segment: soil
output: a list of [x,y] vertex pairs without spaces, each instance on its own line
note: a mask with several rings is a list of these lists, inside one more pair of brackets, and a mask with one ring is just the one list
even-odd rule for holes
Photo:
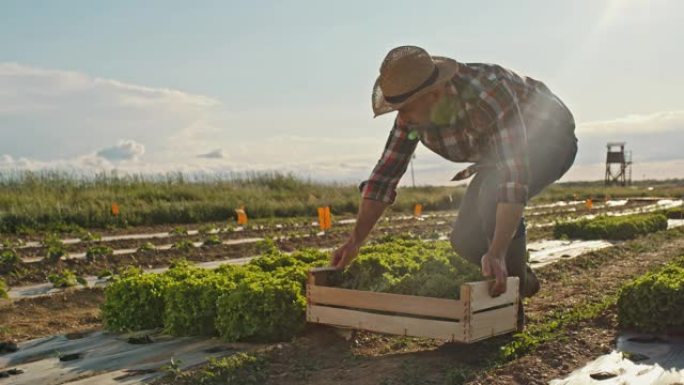
[[[133,254],[107,256],[95,258],[92,262],[85,259],[64,259],[57,262],[50,262],[45,260],[29,263],[22,263],[13,269],[0,276],[11,286],[16,286],[46,282],[49,274],[56,274],[68,269],[80,276],[97,275],[106,270],[115,273],[129,266],[134,266],[146,269],[168,266],[173,260],[184,258],[190,261],[203,262],[244,257],[258,254],[259,247],[258,243],[246,243],[244,244],[203,246],[187,250],[172,249],[168,250],[139,251]],[[311,247],[319,248],[324,247],[330,247],[341,242],[343,238],[339,233],[320,237],[309,237],[275,242],[279,247],[286,251],[296,248]]]
[[570,328],[566,332],[563,338],[554,340],[540,346],[534,353],[520,358],[493,370],[481,374],[466,383],[470,385],[546,385],[551,380],[564,377],[574,370],[601,355],[609,353],[613,350],[617,336],[617,317],[615,308],[611,308],[600,317]]
[[[501,346],[511,340],[508,335],[469,345],[442,343],[438,341],[357,332],[349,342],[328,327],[312,326],[292,342],[272,345],[267,354],[269,379],[265,384],[330,384],[351,383],[363,385],[378,384],[390,385],[397,384],[544,384],[553,378],[561,377],[599,355],[608,352],[613,345],[617,331],[615,308],[610,308],[597,318],[567,329],[563,337],[543,343],[531,353],[496,368],[489,367],[488,361],[496,356]],[[542,284],[542,292],[527,301],[526,309],[530,325],[543,323],[551,311],[570,308],[596,299],[597,293],[603,295],[615,293],[624,282],[684,254],[684,229],[679,228],[646,236],[615,247],[590,253],[541,268],[537,273]],[[100,326],[98,306],[103,300],[101,290],[89,289],[18,302],[0,309],[1,338],[20,340],[41,336],[87,330]]]
[[[49,275],[59,273],[67,269],[81,276],[97,275],[106,270],[115,273],[128,266],[135,266],[147,269],[168,266],[171,261],[182,258],[196,262],[204,262],[257,255],[259,251],[259,245],[255,243],[203,246],[185,251],[176,249],[164,250],[141,251],[131,254],[97,257],[91,261],[81,258],[63,259],[58,262],[52,262],[45,260],[27,263],[23,262],[13,267],[0,265],[0,278],[4,279],[9,286],[16,286],[46,282]],[[450,224],[446,222],[411,222],[399,225],[380,225],[373,234],[371,239],[375,239],[391,234],[401,234],[409,232],[415,235],[427,238],[434,238],[449,233],[451,229]],[[288,252],[303,248],[331,248],[340,245],[348,237],[349,229],[337,228],[321,236],[311,236],[291,238],[280,240],[275,242],[281,250]],[[128,241],[125,248],[135,248],[136,244],[141,245],[144,241]],[[168,244],[170,240],[164,239],[162,243]],[[189,240],[198,237],[184,237]],[[243,238],[250,237],[247,233]]]
[[601,204],[603,202],[597,202],[596,207],[592,207],[591,209],[587,209],[584,203],[568,206],[564,206],[534,210],[526,215],[529,217],[550,216],[579,214],[577,215],[595,214],[607,211],[616,212],[627,210],[631,210],[640,207],[656,203],[652,201],[639,201],[629,200],[624,205],[611,207]]
[[[587,254],[576,259],[550,265],[541,269],[538,275],[542,283],[542,290],[538,296],[530,299],[526,310],[531,322],[538,322],[551,311],[570,308],[579,303],[585,303],[596,297],[596,293],[608,294],[615,293],[625,282],[684,254],[684,230],[677,229],[656,234],[612,248]],[[479,376],[470,384],[546,384],[550,379],[562,377],[600,355],[610,351],[617,336],[617,325],[616,310],[611,308],[600,317],[570,330],[566,338],[545,343],[532,354],[525,356],[491,372]]]
[[[83,242],[65,245],[65,250],[69,253],[79,253],[86,252],[91,246],[98,245],[108,246],[114,249],[135,249],[148,242],[157,245],[172,244],[180,240],[187,240],[198,242],[205,239],[206,235],[198,234],[193,236],[181,235],[173,235],[163,238]],[[557,217],[571,218],[589,214],[598,214],[606,211],[619,212],[650,204],[651,202],[630,201],[626,205],[617,207],[602,207],[586,210],[582,204],[574,213],[567,210],[578,208],[574,206],[560,207],[535,211],[531,211],[526,214],[529,223],[536,223],[547,222]],[[245,230],[237,232],[223,232],[217,235],[223,240],[228,240],[255,237],[281,237],[290,235],[294,233],[308,233],[318,231],[318,229],[302,219],[302,223],[295,225],[285,225],[281,228],[277,228],[272,224],[248,226]],[[420,221],[401,219],[391,219],[396,216],[389,216],[378,224],[377,228],[390,227],[396,229],[411,229],[415,232],[421,229],[412,229],[428,226],[434,226],[445,232],[450,229],[450,224],[456,212],[439,212],[437,216],[431,216]],[[107,235],[168,233],[174,229],[176,225],[161,225],[157,226],[141,226],[122,229],[107,230]],[[42,257],[47,253],[44,246],[17,248],[18,255],[24,258],[31,257]],[[329,232],[341,232],[348,233],[354,224],[336,224]],[[207,225],[218,229],[223,227],[226,223],[211,223]],[[41,241],[41,237],[33,235],[28,240]],[[188,230],[196,229],[200,226],[187,227]],[[450,218],[443,217],[447,214],[453,214]],[[69,237],[70,234],[62,234],[61,237]],[[77,234],[70,235],[78,238]]]
[[101,321],[99,307],[104,300],[104,295],[102,289],[93,288],[82,290],[68,291],[50,296],[16,301],[0,305],[0,341],[10,340],[18,342],[46,336],[75,333],[82,333],[94,329],[101,329]]
[[[296,223],[289,223],[293,218],[285,218],[281,228],[276,228],[274,219],[252,220],[244,231],[219,234],[224,239],[235,239],[268,235],[285,235],[289,232],[316,230],[317,228],[311,225],[314,218],[303,218],[294,218]],[[526,215],[530,219],[537,221],[541,218],[552,217],[563,215],[571,216],[591,213],[595,214],[605,211],[618,211],[631,209],[653,203],[649,201],[629,201],[626,205],[612,208],[608,207],[600,207],[589,210],[584,209],[584,204],[535,210],[533,206]],[[155,233],[168,233],[179,227],[189,230],[197,230],[203,227],[223,228],[230,223],[222,222],[209,222],[200,224],[171,224],[128,227],[124,228],[90,229],[95,234],[105,233],[110,236],[134,234]],[[91,244],[104,244],[114,248],[135,248],[148,241],[155,242],[172,243],[182,238],[189,238],[183,235],[174,235],[168,238],[143,240],[126,240],[102,242],[85,242],[81,244],[66,245],[70,252],[84,252]],[[427,221],[450,221],[455,215],[457,211],[439,211],[426,213],[431,216],[424,219]],[[25,241],[40,241],[47,235],[45,231],[25,236],[10,236],[9,239],[21,239]],[[21,255],[30,256],[40,255],[43,247],[32,247],[21,250]],[[385,216],[395,225],[407,220],[396,218],[408,216],[405,214],[392,214]],[[60,237],[67,238],[78,238],[80,233],[60,233]],[[353,224],[336,224],[334,229],[350,228]],[[190,238],[196,241],[203,239],[203,235],[197,235]],[[353,218],[349,216],[336,217],[337,220]],[[573,212],[567,210],[578,210]]]
[[[197,242],[205,240],[208,235],[198,234],[193,235],[171,234],[169,237],[99,241],[82,242],[64,245],[65,250],[69,253],[80,253],[85,252],[92,246],[106,246],[116,249],[135,249],[146,243],[151,243],[156,246],[172,244],[181,240],[186,240]],[[320,231],[317,227],[309,226],[296,228],[292,227],[286,227],[279,229],[272,226],[258,229],[251,228],[240,231],[223,232],[216,234],[221,240],[232,240],[257,237],[287,237],[297,234],[311,234]],[[376,228],[391,228],[402,229],[448,222],[438,218],[430,218],[423,221],[415,221],[381,222]],[[16,249],[17,254],[22,257],[41,257],[46,255],[46,248],[42,246],[33,246]],[[348,233],[354,224],[337,224],[326,233]],[[158,233],[145,228],[136,228],[135,234],[153,234]],[[165,229],[159,233],[167,233]],[[106,235],[115,235],[113,232]]]
[[[292,385],[297,384],[317,384],[322,385],[348,383],[364,385],[377,384],[485,384],[492,385],[515,384],[545,384],[551,379],[561,377],[600,355],[609,352],[615,341],[617,330],[616,311],[612,306],[600,316],[565,330],[563,336],[543,343],[532,352],[499,367],[491,367],[489,363],[498,353],[501,346],[510,340],[510,336],[502,336],[471,345],[444,343],[432,340],[381,335],[356,331],[349,342],[337,334],[333,329],[312,325],[307,332],[290,343],[279,344],[263,353],[268,362],[269,379],[266,384]],[[575,259],[560,262],[540,269],[538,275],[542,283],[541,294],[527,301],[528,323],[532,325],[544,322],[547,315],[553,310],[569,308],[596,298],[596,293],[607,294],[614,293],[626,281],[677,257],[684,254],[684,230],[679,229],[650,235],[612,248],[586,254]]]
[[[205,222],[197,224],[177,223],[154,225],[123,227],[115,227],[95,229],[95,228],[88,230],[94,233],[105,233],[108,235],[122,235],[148,233],[166,233],[180,227],[189,230],[198,230],[202,227],[209,226],[216,228],[223,228],[227,226],[237,227],[236,222],[229,221],[225,222],[222,221],[218,222]],[[282,218],[282,230],[300,230],[317,229],[310,224],[317,218],[309,217],[298,217],[294,218]],[[279,219],[268,218],[262,219],[258,218],[249,221],[247,226],[249,231],[261,232],[266,231],[275,231],[280,230],[275,227],[281,220]],[[11,235],[6,238],[10,239],[21,239],[25,241],[41,241],[51,231],[38,231],[23,236],[17,235]],[[64,238],[78,238],[79,233],[73,232],[61,232],[59,235]],[[353,216],[345,215],[333,217],[335,221],[354,218]],[[390,213],[387,217],[403,217],[408,214],[403,213]],[[435,214],[440,215],[452,212],[448,211],[436,211],[425,213],[431,215]],[[252,226],[257,226],[257,229],[252,229]],[[240,232],[237,234],[244,234],[244,232]]]

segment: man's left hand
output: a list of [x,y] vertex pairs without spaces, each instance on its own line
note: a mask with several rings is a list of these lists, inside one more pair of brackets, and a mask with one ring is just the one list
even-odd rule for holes
[[507,281],[507,272],[506,263],[504,258],[494,257],[488,253],[483,256],[481,260],[482,274],[486,277],[494,277],[495,279],[494,285],[490,286],[490,296],[495,297],[501,295],[506,291]]

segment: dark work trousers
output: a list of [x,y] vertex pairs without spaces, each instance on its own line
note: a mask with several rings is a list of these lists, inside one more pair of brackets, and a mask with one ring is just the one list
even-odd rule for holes
[[[546,118],[526,122],[528,135],[529,185],[528,183],[529,198],[538,194],[547,186],[561,178],[573,164],[577,150],[577,139],[574,133],[575,124],[571,113],[557,98],[556,103]],[[494,234],[497,205],[497,189],[500,179],[499,171],[494,167],[489,167],[478,172],[468,186],[458,212],[450,239],[454,249],[461,256],[479,266],[483,255],[487,252]],[[525,221],[523,217],[518,229],[507,251],[506,262],[509,276],[519,277],[521,297],[526,293],[525,289],[527,265],[526,234]]]

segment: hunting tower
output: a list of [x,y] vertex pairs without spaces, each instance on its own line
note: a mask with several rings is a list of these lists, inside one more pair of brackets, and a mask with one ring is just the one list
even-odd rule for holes
[[631,184],[632,170],[631,171],[632,161],[631,151],[625,153],[625,142],[613,142],[607,144],[606,170],[605,173],[605,185],[608,186],[614,184],[624,186]]

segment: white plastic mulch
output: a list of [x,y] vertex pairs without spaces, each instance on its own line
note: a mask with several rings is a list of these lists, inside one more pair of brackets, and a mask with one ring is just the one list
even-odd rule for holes
[[[587,241],[577,240],[544,240],[527,244],[530,252],[530,264],[534,269],[565,259],[570,259],[585,253],[613,246],[618,243],[601,240],[591,240]],[[8,294],[11,299],[18,299],[35,297],[47,295],[63,291],[63,289],[54,289],[50,283],[44,283],[19,287],[12,287]],[[254,257],[240,258],[199,263],[198,266],[206,268],[215,268],[224,264],[245,264]],[[107,278],[100,279],[94,276],[84,277],[90,287],[106,285]],[[668,228],[684,226],[684,219],[669,219]],[[238,240],[231,240],[223,243],[231,244],[257,241],[261,238],[250,238]],[[158,268],[145,271],[154,272],[163,272],[167,268]],[[118,250],[114,253],[134,252],[132,250]]]
[[[682,206],[684,202],[683,200],[661,199],[656,202],[656,203],[628,210],[624,210],[619,212],[611,213],[602,213],[601,215],[617,216],[621,216],[641,213],[645,213],[668,209]],[[582,219],[593,219],[599,215],[588,215],[581,218]]]
[[668,229],[684,226],[684,219],[668,219]]
[[[226,245],[233,245],[255,243],[263,240],[263,238],[257,237],[253,237],[251,238],[232,239],[230,240],[222,241],[221,244]],[[113,250],[113,255],[116,256],[134,254],[138,252],[138,248],[131,248],[127,249],[117,249]],[[70,253],[63,257],[65,259],[85,259],[87,254],[84,251],[79,253]],[[159,251],[171,250],[174,246],[173,244],[167,244],[165,245],[152,245],[151,249]],[[33,263],[41,261],[44,257],[25,257],[21,260],[26,263]],[[199,247],[203,245],[203,242],[193,242],[193,247]]]
[[[574,240],[570,241],[551,240],[549,241],[541,241],[528,244],[528,248],[530,251],[530,263],[533,268],[537,268],[543,266],[565,259],[573,258],[588,252],[612,246],[614,243],[599,240],[589,241]],[[10,298],[14,300],[44,296],[64,291],[64,289],[54,288],[51,283],[43,283],[25,286],[12,287],[8,293]],[[197,267],[213,269],[225,264],[243,264],[248,262],[255,257],[250,255],[249,257],[237,258],[198,263]],[[99,278],[95,276],[88,276],[83,278],[88,282],[88,287],[102,287],[106,285],[108,278]],[[167,270],[167,267],[144,270],[147,272],[159,273]],[[68,290],[74,290],[74,288]]]
[[559,201],[551,203],[541,204],[530,206],[530,210],[541,209],[550,208],[561,207],[577,205],[584,203],[584,201]]
[[[56,385],[60,384],[79,385],[126,385],[146,383],[153,379],[165,374],[172,357],[179,370],[208,361],[209,357],[225,356],[251,347],[247,344],[228,344],[216,338],[207,338],[193,337],[175,338],[157,334],[151,335],[150,343],[136,344],[129,343],[128,336],[95,332],[78,339],[69,339],[64,336],[47,337],[21,343],[17,352],[0,356],[0,372],[16,368],[24,372],[0,379],[0,385]],[[77,353],[73,360],[61,361],[60,357]]]
[[610,207],[614,207],[623,206],[627,204],[628,202],[627,198],[622,200],[610,200],[605,202],[605,206]]
[[619,337],[616,351],[598,358],[572,373],[565,378],[551,381],[549,385],[671,385],[684,384],[684,339],[671,337],[633,334]]
[[[589,252],[598,250],[613,246],[621,242],[611,242],[603,240],[543,240],[527,244],[530,255],[529,262],[533,270],[564,259],[570,259]],[[668,229],[684,226],[684,219],[668,219]]]
[[[164,239],[174,236],[168,232],[154,232],[150,233],[138,233],[114,235],[103,235],[99,242],[106,242],[126,240]],[[561,207],[583,203],[582,201],[560,201],[555,203],[530,206],[528,209],[533,210],[545,208]],[[421,218],[428,218],[451,217],[456,215],[456,211],[449,211],[445,212],[439,212],[423,214]],[[415,217],[411,215],[392,215],[384,218],[389,221],[398,221],[414,219]],[[334,221],[335,224],[344,225],[356,223],[356,218],[347,218]],[[29,241],[24,244],[16,247],[19,248],[40,247],[42,242],[34,241]],[[63,244],[77,244],[83,241],[78,238],[66,238],[61,240]],[[610,201],[607,203],[616,206],[628,202],[626,201]],[[199,234],[199,230],[188,230],[187,235],[195,235]],[[233,232],[239,232],[244,231],[244,227],[237,227],[230,230]],[[210,234],[218,234],[221,230],[215,229],[208,232]],[[312,221],[310,225],[316,227],[320,224],[316,221]],[[273,228],[284,228],[283,224],[276,224]],[[256,228],[263,229],[267,227],[262,225]]]
[[[44,296],[65,291],[65,289],[58,288],[54,288],[51,282],[31,285],[12,287],[8,293],[10,299],[14,300]],[[198,263],[195,265],[201,268],[213,269],[226,264],[245,264],[255,257],[243,257],[241,258],[236,258]],[[95,276],[88,276],[83,277],[88,283],[87,287],[103,287],[107,284],[109,277],[99,278]],[[144,272],[155,273],[161,273],[169,269],[166,267],[160,267],[162,268],[145,269]],[[70,288],[69,290],[76,290],[79,288]]]
[[534,269],[554,263],[564,259],[570,259],[589,252],[598,250],[613,246],[617,243],[603,240],[543,240],[528,244],[529,256],[529,264]]

